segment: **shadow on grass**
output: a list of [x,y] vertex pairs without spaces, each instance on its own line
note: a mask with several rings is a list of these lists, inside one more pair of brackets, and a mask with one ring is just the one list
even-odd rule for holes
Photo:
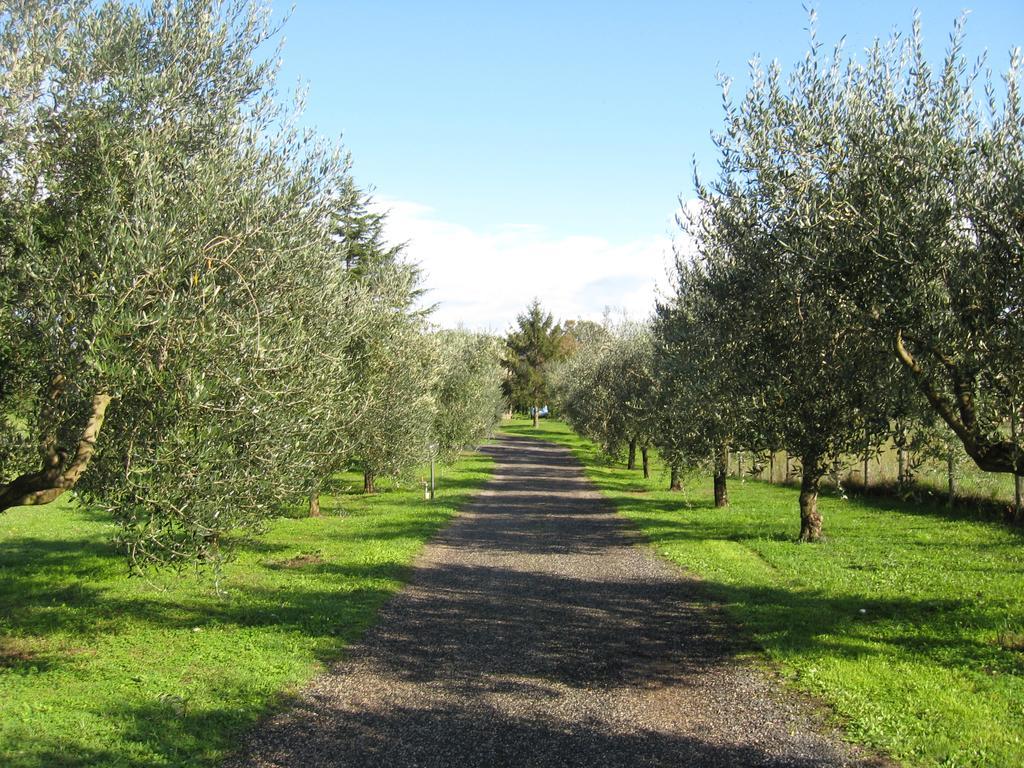
[[[640,756],[688,755],[698,764],[777,765],[754,746],[725,746],[693,737],[611,734],[582,722],[570,728],[491,711],[489,703],[509,678],[530,686],[532,696],[553,696],[552,683],[584,689],[640,688],[654,690],[711,667],[749,649],[706,607],[714,600],[737,606],[777,644],[796,651],[825,649],[850,657],[887,652],[864,641],[864,628],[876,621],[931,615],[945,622],[954,620],[959,604],[950,601],[866,600],[858,596],[835,597],[770,588],[741,588],[696,580],[597,581],[501,567],[450,565],[419,570],[415,620],[385,622],[378,631],[376,663],[388,665],[384,676],[441,686],[460,696],[457,706],[332,713],[324,701],[311,739],[276,738],[273,724],[265,737],[288,754],[287,764],[301,765],[330,743],[353,764],[370,764],[383,753],[397,765],[411,764],[439,745],[429,739],[393,739],[407,729],[439,735],[453,755],[474,764],[474,744],[488,743],[488,760],[512,759],[525,745],[548,760],[537,765],[635,765]],[[263,706],[191,711],[187,700],[171,697],[110,713],[124,734],[124,751],[90,752],[34,743],[10,766],[190,765],[227,748],[263,714]],[[312,635],[337,636],[339,646],[358,637],[368,624],[347,622],[337,594],[320,589],[247,589],[244,600],[261,604],[238,609],[226,605],[190,610],[155,604],[113,603],[115,609],[137,611],[145,620],[172,627],[231,622],[240,626],[274,625]],[[991,667],[990,649],[970,647],[949,637],[905,636],[886,640],[919,653]],[[499,529],[466,545],[513,547],[537,554],[556,546],[548,537],[512,535]],[[395,578],[401,569],[385,565],[347,568],[313,564],[312,568],[340,579]],[[349,610],[360,605],[380,605],[390,595],[379,590],[361,589],[342,598]],[[498,745],[473,739],[500,726],[503,737]],[[586,532],[597,540],[616,536],[610,528]],[[552,523],[539,519],[522,521],[527,529]],[[565,519],[559,525],[579,527],[578,520]]]
[[1024,520],[1016,521],[1011,517],[1012,510],[1005,503],[981,499],[959,499],[953,506],[947,505],[940,495],[931,496],[923,495],[904,500],[897,497],[895,490],[863,493],[858,489],[856,498],[861,505],[885,512],[896,512],[907,515],[924,516],[955,522],[985,523],[999,525],[1024,540]]
[[[375,621],[377,612],[409,576],[412,567],[399,561],[410,546],[433,535],[483,484],[491,459],[469,456],[451,480],[445,477],[436,504],[424,502],[420,491],[385,486],[370,498],[344,476],[330,488],[341,494],[323,497],[324,518],[310,520],[299,505],[282,518],[283,542],[296,530],[310,551],[296,554],[296,548],[267,538],[241,537],[236,541],[241,570],[229,564],[224,577],[227,599],[218,599],[201,582],[188,589],[124,588],[127,571],[124,556],[93,523],[111,524],[107,514],[80,506],[73,515],[88,522],[90,533],[55,540],[41,536],[18,536],[0,542],[0,675],[73,674],[105,639],[130,634],[140,628],[175,631],[175,643],[199,629],[267,628],[267,633],[227,635],[266,645],[265,654],[283,653],[284,645],[302,644],[306,653],[323,662],[333,661]],[[92,742],[71,732],[17,731],[0,746],[0,764],[15,766],[129,766],[210,764],[267,710],[267,693],[255,679],[251,689],[232,691],[227,677],[209,681],[215,699],[230,703],[222,709],[191,710],[188,701],[172,696],[138,706],[139,694],[127,695],[124,708],[89,713],[111,731],[125,734],[122,742],[112,735],[109,751],[89,749]],[[350,517],[353,524],[329,522],[334,512]],[[326,558],[318,555],[317,533],[323,535]],[[86,649],[69,647],[69,636]],[[56,523],[73,530],[67,519]],[[410,512],[411,502],[423,506]]]
[[[313,561],[295,568],[285,565],[295,559],[294,549],[262,539],[247,541],[239,548],[242,555],[263,557],[262,563],[246,566],[275,571],[274,583],[263,586],[232,581],[228,567],[228,599],[216,599],[198,583],[193,594],[167,595],[143,588],[127,595],[109,588],[128,573],[122,553],[109,543],[96,536],[57,540],[26,536],[0,543],[0,615],[5,636],[32,638],[35,649],[52,647],[48,637],[71,635],[87,644],[95,638],[120,632],[127,616],[133,625],[144,624],[160,629],[183,630],[206,626],[270,627],[326,640],[317,645],[319,659],[328,662],[363,631],[379,607],[409,575],[410,566],[391,561],[351,565]],[[378,522],[369,529],[325,532],[326,537],[352,544],[405,540],[420,541],[432,535],[449,518],[446,509],[426,510],[424,515]],[[37,672],[77,663],[73,655],[50,650],[39,652],[0,645],[0,672],[32,669]],[[297,586],[289,586],[291,573]]]
[[[95,535],[57,540],[23,535],[0,543],[0,611],[6,631],[15,636],[42,636],[63,631],[85,638],[116,630],[122,616],[163,628],[187,628],[211,622],[244,626],[279,626],[282,630],[336,636],[346,640],[354,636],[341,628],[368,604],[378,605],[392,593],[394,584],[408,577],[409,566],[386,561],[353,566],[314,561],[300,567],[288,567],[294,548],[262,538],[248,538],[237,541],[239,557],[260,556],[265,569],[319,577],[323,590],[268,588],[230,582],[228,600],[214,600],[197,585],[197,595],[167,598],[143,591],[124,598],[112,593],[107,584],[129,574],[122,554],[113,544]],[[358,517],[374,516],[373,525],[323,531],[323,538],[353,545],[370,542],[421,541],[430,537],[449,519],[451,508],[464,505],[473,495],[469,490],[480,485],[480,480],[460,484],[466,490],[447,496],[435,506],[423,501],[422,514],[388,517],[387,499],[382,496],[369,500],[373,508],[357,510]],[[354,584],[377,584],[388,582],[387,588],[349,588]],[[309,518],[309,526],[318,525],[318,519]]]
[[[826,650],[837,656],[892,655],[922,658],[946,667],[988,674],[1024,675],[1024,654],[986,640],[1006,628],[1007,614],[996,606],[981,606],[972,592],[961,597],[929,598],[909,596],[877,597],[865,583],[837,595],[834,581],[825,589],[774,587],[751,584],[728,584],[708,580],[702,582],[708,599],[727,607],[730,615],[744,626],[745,632],[761,647],[786,654],[818,655]],[[618,501],[629,510],[629,520],[639,528],[654,531],[653,540],[660,546],[682,543],[699,546],[715,541],[745,543],[756,541],[792,542],[792,547],[807,546],[793,542],[793,537],[751,522],[744,525],[726,517],[720,520],[666,519],[666,512],[676,511],[674,505],[666,500],[619,497]],[[885,564],[849,563],[846,569],[882,571]],[[987,572],[995,569],[957,565],[959,572]],[[709,503],[690,506],[687,513],[713,510]],[[917,542],[913,546],[946,546]],[[1015,572],[999,569],[1000,576]],[[892,512],[892,506],[882,506],[883,511]]]
[[[83,646],[143,626],[189,634],[196,629],[269,628],[275,638],[301,637],[314,657],[325,664],[335,660],[374,623],[378,611],[409,573],[409,566],[391,562],[344,565],[316,562],[293,570],[297,577],[292,584],[229,584],[230,599],[216,600],[207,595],[166,599],[157,594],[117,595],[100,582],[73,581],[59,586],[44,577],[49,567],[59,568],[63,578],[86,576],[100,563],[119,568],[124,562],[115,550],[87,541],[59,542],[23,539],[1,547],[0,611],[5,635],[31,639],[35,652],[0,643],[0,675],[37,674],[75,669],[83,660],[60,639],[71,635]],[[110,750],[92,750],[74,733],[27,733],[0,746],[0,763],[11,768],[54,766],[134,766],[212,764],[215,757],[235,747],[242,733],[267,712],[266,697],[255,683],[252,690],[225,693],[225,679],[211,680],[219,698],[237,706],[191,712],[187,700],[177,696],[157,697],[146,705],[103,710],[104,725],[123,735],[110,740]],[[424,528],[418,523],[407,530],[394,530],[395,536],[420,536]],[[13,559],[33,564],[29,573],[10,567]],[[75,550],[88,564],[76,570]],[[263,566],[274,570],[273,560]]]
[[[143,623],[159,629],[182,630],[209,626],[274,627],[284,633],[295,632],[312,637],[337,638],[339,647],[355,638],[367,624],[366,609],[377,607],[393,594],[397,582],[408,576],[408,566],[386,563],[346,566],[320,562],[293,571],[319,576],[322,584],[346,585],[345,589],[276,586],[230,585],[230,599],[222,600],[185,598],[174,602],[141,594],[128,597],[115,596],[102,587],[74,584],[58,588],[34,585],[9,576],[2,581],[3,594],[18,596],[2,605],[6,631],[12,635],[44,638],[52,634],[72,634],[86,643],[96,636],[116,632],[124,625],[123,617],[130,616],[133,624]],[[335,659],[337,648],[328,643],[322,660]],[[60,662],[59,656],[47,659],[51,665]],[[274,569],[273,563],[264,566]]]
[[[826,595],[819,591],[732,585],[666,576],[642,581],[569,577],[499,565],[485,567],[455,564],[418,569],[415,621],[382,624],[377,640],[388,648],[389,673],[403,680],[435,682],[471,699],[472,706],[393,707],[386,712],[332,713],[329,707],[316,736],[336,745],[355,764],[372,764],[388,753],[396,765],[427,762],[436,740],[393,737],[404,732],[437,735],[468,764],[480,764],[482,753],[499,763],[520,763],[524,744],[556,765],[633,765],[663,754],[688,755],[695,765],[774,765],[773,758],[752,746],[729,746],[667,734],[610,734],[583,722],[568,730],[535,718],[496,713],[487,702],[502,691],[480,683],[524,679],[536,696],[553,695],[551,682],[583,688],[656,687],[727,660],[750,648],[708,604],[723,603],[752,628],[756,640],[799,652],[828,650],[849,657],[884,653],[893,646],[965,667],[1019,671],[1011,657],[938,628],[956,625],[966,604],[958,600],[873,599],[860,595]],[[0,547],[8,627],[26,635],[54,631],[54,615],[84,635],[109,629],[114,618],[126,614],[157,627],[180,629],[211,625],[266,626],[317,639],[317,655],[329,661],[365,630],[409,567],[385,562],[345,565],[310,560],[294,571],[304,577],[288,585],[234,585],[235,600],[169,604],[153,598],[122,598],[86,586],[68,594],[70,610],[52,611],[53,594],[26,565],[76,570],[75,547],[81,546],[82,574],[118,555],[87,540],[61,543],[21,540]],[[478,498],[472,510],[484,523],[471,528],[457,524],[443,533],[461,546],[538,555],[571,551],[598,554],[630,543],[622,534],[625,523],[591,497],[557,496],[554,488],[566,489],[552,475],[533,475],[538,464],[575,465],[570,458],[527,444],[501,468],[505,475],[536,476],[530,492]],[[10,765],[193,765],[226,748],[265,711],[263,701],[242,692],[232,699],[248,703],[229,708],[191,711],[187,700],[171,699],[124,707],[110,715],[126,733],[124,751],[76,753],[45,743],[32,744]],[[378,527],[364,538],[419,538],[439,527],[434,514]],[[313,762],[314,739],[275,739],[273,728],[268,736],[290,764]],[[881,643],[872,643],[872,626],[880,622],[925,626],[927,631],[888,633]],[[679,504],[676,500],[628,497],[629,508],[663,512]],[[672,528],[670,535],[698,540],[692,524],[640,520]],[[499,720],[504,738],[497,745],[491,737]],[[281,569],[278,561],[264,561],[264,568]],[[11,561],[28,570],[20,578]],[[492,751],[472,752],[481,743]]]
[[[239,708],[206,708],[192,711],[186,698],[164,697],[142,705],[126,705],[114,708],[109,714],[124,747],[120,749],[103,749],[84,746],[71,736],[32,743],[4,764],[8,768],[84,768],[88,766],[101,766],[113,768],[150,768],[155,765],[180,767],[218,764],[220,756],[236,748],[238,736],[257,722],[261,712],[253,709]],[[282,697],[275,708],[283,706],[287,701]],[[236,691],[238,697],[244,696],[244,691]]]

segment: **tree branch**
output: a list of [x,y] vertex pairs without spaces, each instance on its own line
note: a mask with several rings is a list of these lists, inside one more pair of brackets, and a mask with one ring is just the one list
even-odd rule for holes
[[1024,476],[1024,449],[1013,440],[993,440],[978,429],[972,392],[963,380],[957,367],[943,360],[951,377],[957,400],[958,416],[949,400],[937,391],[929,379],[927,373],[904,345],[902,331],[897,331],[894,342],[894,348],[899,359],[915,378],[919,388],[937,413],[957,435],[967,453],[982,470],[992,472],[1006,472]]
[[105,418],[106,411],[112,399],[111,395],[104,392],[95,395],[92,400],[90,416],[81,434],[73,458],[65,464],[60,453],[51,452],[44,459],[44,468],[38,471],[21,475],[10,482],[0,486],[0,512],[15,506],[48,504],[76,485],[95,453],[96,443]]

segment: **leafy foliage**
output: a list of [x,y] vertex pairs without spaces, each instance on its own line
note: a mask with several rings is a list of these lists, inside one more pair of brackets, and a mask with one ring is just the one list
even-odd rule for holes
[[662,421],[665,412],[659,407],[658,384],[654,376],[654,352],[650,330],[646,325],[626,322],[617,327],[605,327],[602,333],[592,334],[589,340],[578,345],[573,356],[562,361],[552,371],[552,391],[556,397],[558,409],[577,430],[600,444],[608,455],[617,456],[627,444],[645,450],[664,432]]
[[[929,430],[907,374],[983,469],[1017,471],[1023,452],[1003,431],[1007,415],[1021,400],[1019,328],[1022,264],[1019,197],[1010,191],[1020,170],[1019,58],[1014,55],[1001,110],[989,85],[989,120],[983,120],[969,89],[973,81],[960,52],[962,29],[958,26],[941,72],[933,76],[925,60],[918,22],[911,37],[876,42],[865,63],[845,60],[841,46],[826,56],[812,34],[810,51],[786,79],[776,62],[766,69],[753,61],[750,88],[737,105],[725,97],[726,125],[717,138],[721,171],[710,184],[698,183],[699,213],[683,223],[697,244],[697,263],[678,263],[677,296],[660,309],[659,366],[676,401],[693,414],[704,400],[713,429],[682,428],[681,445],[709,435],[756,450],[781,448],[802,458],[801,539],[819,539],[822,525],[815,505],[820,477],[843,455],[870,452],[891,435],[898,445]],[[708,339],[711,351],[702,355],[693,342]]]
[[560,357],[563,347],[562,342],[563,332],[550,313],[544,312],[536,298],[517,319],[518,327],[508,334],[506,341],[507,350],[502,362],[507,374],[503,387],[503,392],[510,408],[523,411],[543,405],[549,395],[547,374],[550,365]]
[[424,312],[413,307],[421,295],[419,270],[384,240],[384,217],[351,179],[347,154],[295,129],[275,90],[275,71],[263,53],[275,37],[266,10],[243,0],[176,0],[145,7],[130,2],[44,2],[10,4],[0,16],[0,509],[49,503],[71,487],[120,522],[120,539],[134,565],[219,561],[230,532],[260,531],[268,519],[307,497],[315,499],[326,478],[358,459],[369,475],[397,473],[426,458],[435,416],[433,388],[438,375]]
[[427,334],[427,314],[414,306],[422,294],[420,269],[404,258],[402,246],[388,245],[384,232],[385,215],[372,211],[369,196],[356,192],[350,207],[342,207],[334,229],[345,249],[345,277],[347,284],[361,288],[372,297],[375,311],[371,319],[346,348],[355,363],[354,390],[358,405],[341,419],[352,452],[336,454],[339,461],[351,460],[363,468],[365,491],[374,492],[376,477],[401,475],[428,457],[435,411],[433,392],[437,371],[434,361],[434,342]]
[[4,477],[5,503],[45,503],[75,483],[93,504],[109,509],[122,524],[122,539],[135,563],[217,558],[221,536],[230,529],[255,529],[282,504],[305,493],[320,470],[321,453],[336,450],[325,425],[352,406],[344,346],[373,310],[368,300],[346,283],[338,245],[329,232],[334,191],[348,184],[346,156],[286,129],[271,97],[274,71],[257,53],[272,35],[263,12],[247,4],[194,1],[140,7],[129,4],[18,4],[4,18],[5,58],[0,67],[4,93],[2,153],[6,169],[0,189],[2,276],[9,297],[0,316],[4,353]]
[[464,449],[475,447],[491,435],[500,422],[504,403],[501,390],[502,370],[500,362],[501,342],[495,337],[463,331],[439,331],[434,336],[434,347],[439,369],[434,391],[436,410],[433,432],[437,456],[443,461],[451,461]]

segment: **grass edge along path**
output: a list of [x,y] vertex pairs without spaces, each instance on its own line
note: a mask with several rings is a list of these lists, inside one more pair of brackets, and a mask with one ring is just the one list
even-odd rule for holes
[[156,572],[145,579],[127,578],[123,557],[110,545],[113,527],[108,519],[72,503],[11,510],[0,519],[0,764],[12,768],[95,765],[128,767],[216,765],[237,747],[240,735],[293,694],[373,623],[379,607],[408,581],[411,563],[423,546],[488,479],[494,460],[472,453],[442,472],[436,500],[426,503],[421,489],[404,490],[386,486],[375,496],[360,496],[361,475],[339,476],[331,495],[322,496],[323,518],[282,518],[273,523],[266,535],[240,548],[236,559],[225,566],[221,582],[227,596],[217,597],[208,576]]
[[596,446],[558,422],[545,422],[535,431],[529,421],[515,420],[505,425],[505,431],[554,441],[571,449],[619,512],[635,523],[658,553],[702,578],[740,629],[763,650],[771,665],[790,685],[826,703],[850,739],[877,748],[910,766],[1024,766],[1024,532],[1001,524],[971,519],[967,514],[891,500],[824,497],[821,501],[828,540],[819,546],[795,543],[799,523],[796,488],[730,479],[730,508],[714,509],[709,478],[687,477],[684,492],[667,492],[668,473],[657,461],[650,480],[607,460]]

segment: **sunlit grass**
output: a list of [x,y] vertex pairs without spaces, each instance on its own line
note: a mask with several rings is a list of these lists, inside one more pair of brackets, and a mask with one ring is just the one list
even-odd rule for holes
[[912,766],[1024,766],[1024,536],[1020,530],[971,518],[969,511],[950,512],[943,506],[910,505],[893,500],[826,497],[821,500],[827,541],[819,545],[796,544],[799,521],[796,489],[758,482],[730,480],[730,508],[714,509],[709,478],[688,477],[683,493],[667,492],[668,473],[656,460],[650,481],[606,457],[559,422],[543,422],[538,432],[522,420],[507,424],[508,431],[554,440],[572,449],[619,511],[640,527],[660,554],[702,577],[736,622],[793,685],[828,702],[852,739],[881,748]]
[[493,461],[473,454],[442,473],[436,501],[425,503],[421,490],[386,489],[369,498],[350,491],[362,485],[356,474],[338,477],[334,495],[323,497],[323,518],[278,519],[266,536],[243,548],[222,574],[223,597],[217,597],[208,576],[153,574],[146,580],[127,577],[124,559],[111,547],[112,524],[101,516],[70,503],[12,510],[0,517],[0,765],[21,768],[40,766],[188,766],[217,764],[251,724],[294,691],[370,625],[379,607],[404,583],[409,564],[423,544],[488,477]]

